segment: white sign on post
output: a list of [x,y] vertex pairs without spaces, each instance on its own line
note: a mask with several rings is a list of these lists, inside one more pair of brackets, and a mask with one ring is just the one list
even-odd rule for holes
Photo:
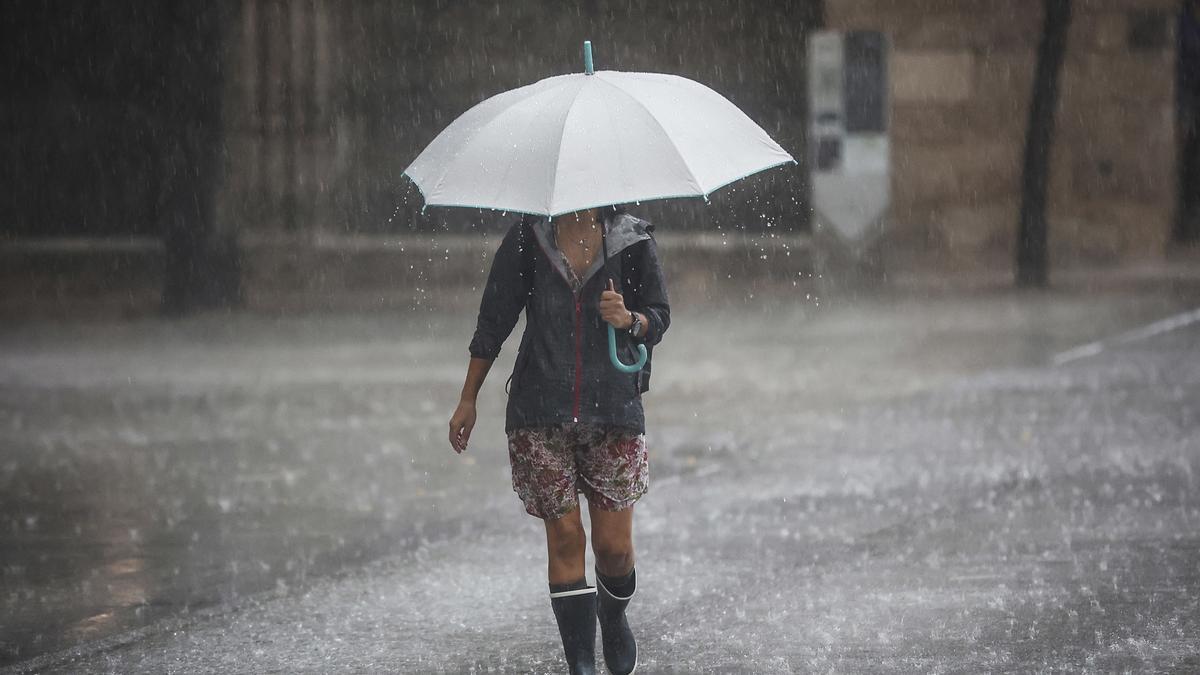
[[820,222],[830,225],[846,243],[863,244],[876,229],[890,202],[890,152],[888,130],[887,40],[881,33],[873,31],[817,31],[809,37],[810,166],[813,200]]

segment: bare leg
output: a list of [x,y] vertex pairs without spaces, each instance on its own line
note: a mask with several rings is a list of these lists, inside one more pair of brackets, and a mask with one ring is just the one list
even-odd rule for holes
[[620,511],[605,511],[588,505],[592,526],[592,545],[598,571],[608,577],[623,577],[634,567],[634,553],[632,537],[633,507]]
[[637,661],[636,641],[625,615],[626,608],[635,590],[632,532],[633,507],[612,513],[589,506],[592,523],[592,542],[597,568],[597,621],[601,628],[604,659],[610,673],[627,675],[636,669]]
[[585,568],[586,535],[582,525],[579,508],[560,518],[553,520],[544,520],[546,530],[548,557],[548,578],[550,584],[569,584],[585,577]]
[[573,675],[595,675],[595,633],[597,622],[595,588],[584,586],[586,537],[581,521],[579,508],[556,520],[544,520],[547,538],[548,570],[551,603],[559,629],[568,666]]

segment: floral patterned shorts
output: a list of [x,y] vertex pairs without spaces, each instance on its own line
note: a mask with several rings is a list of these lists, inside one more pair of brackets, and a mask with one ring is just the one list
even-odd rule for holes
[[618,511],[631,507],[648,489],[648,460],[644,434],[636,434],[627,429],[575,423],[554,426],[517,429],[507,435],[513,487],[530,515],[549,520],[560,518],[578,507],[577,493],[583,492],[590,505],[605,511]]

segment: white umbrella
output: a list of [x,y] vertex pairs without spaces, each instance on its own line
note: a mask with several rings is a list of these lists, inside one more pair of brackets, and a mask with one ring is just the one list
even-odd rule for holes
[[[585,72],[548,78],[492,97],[474,106],[443,130],[405,171],[423,193],[426,205],[472,207],[554,216],[589,208],[664,198],[705,196],[732,181],[795,160],[732,103],[709,88],[680,76],[650,73],[594,72],[590,42],[584,42]],[[609,356],[614,367],[625,372],[640,371],[648,358],[645,346],[638,344],[638,362],[624,365],[617,356],[615,331],[608,325]],[[607,237],[602,258],[607,261]]]
[[690,79],[666,74],[607,71],[592,72],[590,43],[585,43],[585,73],[555,76],[492,97],[474,106],[443,130],[405,171],[422,192],[427,205],[484,208],[552,216],[588,208],[665,198],[704,196],[738,179],[794,160],[765,131],[720,94]]

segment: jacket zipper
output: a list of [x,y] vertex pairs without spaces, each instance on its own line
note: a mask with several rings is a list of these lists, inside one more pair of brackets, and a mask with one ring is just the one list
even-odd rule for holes
[[[582,301],[583,287],[576,293],[573,292],[575,303],[575,366],[572,416],[574,422],[578,423],[581,410],[582,370]],[[558,270],[560,276],[570,289],[571,286],[570,278],[560,265],[551,264]],[[543,253],[548,259],[553,260],[552,256],[540,239],[538,241]],[[586,286],[586,279],[582,285]]]
[[582,369],[582,293],[575,296],[575,364],[573,418],[577,424],[579,420],[581,402]]

